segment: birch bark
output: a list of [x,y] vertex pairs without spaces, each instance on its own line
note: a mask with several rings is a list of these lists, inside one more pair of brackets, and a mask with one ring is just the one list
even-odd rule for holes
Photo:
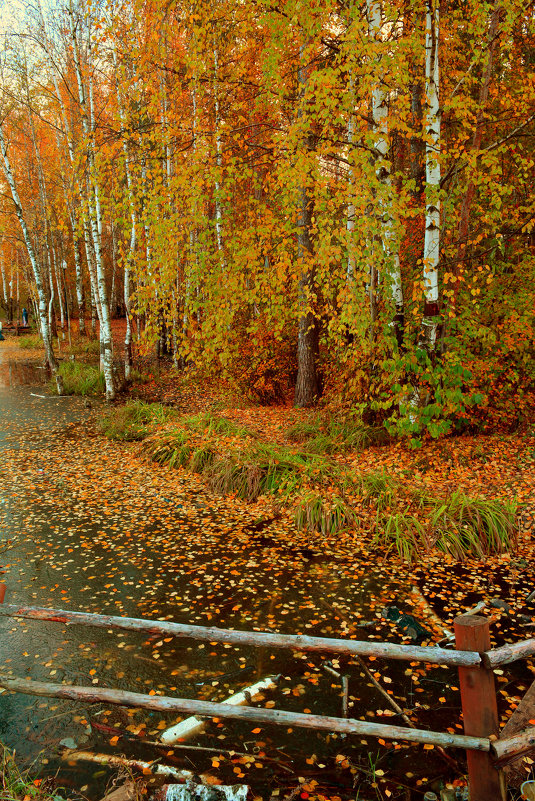
[[72,0],[70,0],[68,8],[73,57],[78,87],[78,97],[81,113],[82,127],[87,143],[88,184],[87,203],[88,219],[95,260],[95,297],[98,301],[97,311],[100,310],[99,316],[102,363],[106,389],[106,401],[114,400],[116,392],[114,376],[110,312],[101,245],[102,225],[102,218],[100,200],[100,191],[95,160],[95,125],[93,101],[91,39],[90,23],[88,26],[87,49],[89,101],[89,110],[86,99],[86,90],[83,79],[80,52],[80,47],[75,20]]
[[41,267],[37,260],[32,241],[26,222],[14,175],[9,158],[2,125],[0,122],[0,147],[5,175],[10,191],[15,210],[23,235],[26,248],[32,269],[39,301],[39,314],[41,333],[45,349],[46,361],[52,372],[56,382],[58,394],[63,394],[63,380],[58,371],[58,364],[53,349],[47,313],[47,300]]
[[426,157],[426,183],[425,187],[426,211],[423,265],[423,276],[425,288],[425,297],[424,314],[422,322],[422,344],[430,353],[435,350],[437,334],[439,306],[438,270],[440,250],[440,199],[439,195],[441,172],[439,157],[441,139],[441,113],[439,101],[439,0],[427,0],[426,23],[426,63],[425,88],[426,102],[425,125]]
[[[295,393],[295,406],[300,407],[309,407],[315,403],[320,393],[320,384],[317,369],[317,363],[319,348],[319,335],[316,317],[312,309],[310,296],[314,280],[314,251],[311,234],[313,201],[308,187],[309,177],[308,164],[306,174],[302,176],[298,212],[298,231],[297,238],[300,273],[298,285],[298,300],[300,312],[298,322],[297,361],[298,369]],[[304,104],[307,84],[307,75],[304,60],[305,46],[300,47],[300,63],[298,71],[299,96],[297,118],[302,130],[306,125]],[[305,164],[308,160],[308,153],[312,148],[311,136],[300,129],[299,133],[300,139],[299,149],[305,156]]]
[[115,49],[113,55],[116,78],[116,88],[120,121],[123,132],[122,143],[125,165],[125,173],[131,224],[129,250],[124,266],[124,298],[126,317],[126,327],[124,347],[125,351],[124,359],[125,381],[130,380],[132,368],[132,336],[131,313],[131,268],[134,262],[137,238],[137,214],[133,189],[130,165],[130,156],[128,144],[126,138],[126,117],[122,95],[120,89],[117,59]]
[[[381,238],[387,285],[395,310],[393,325],[398,344],[402,345],[403,335],[404,306],[399,254],[399,244],[392,215],[392,207],[391,194],[392,190],[391,171],[391,164],[388,157],[389,150],[388,109],[388,91],[381,80],[377,80],[372,90],[372,114],[373,124],[376,134],[375,149],[376,153],[375,170],[379,185],[379,196],[378,203]],[[382,3],[375,0],[367,0],[368,28],[370,38],[374,41],[380,40],[382,28]],[[374,295],[380,271],[372,263],[370,273],[370,302],[372,325],[376,316]],[[377,75],[381,57],[376,55],[375,63]]]

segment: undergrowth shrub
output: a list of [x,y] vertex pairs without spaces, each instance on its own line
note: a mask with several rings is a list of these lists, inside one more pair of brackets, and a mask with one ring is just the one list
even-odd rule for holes
[[231,378],[241,392],[249,399],[264,405],[274,404],[285,400],[294,383],[297,372],[294,331],[275,332],[272,325],[260,317],[248,325],[238,329],[237,353],[227,367]]
[[81,336],[71,337],[71,341],[68,347],[69,354],[75,355],[100,356],[100,343],[99,339],[93,338],[93,339]]

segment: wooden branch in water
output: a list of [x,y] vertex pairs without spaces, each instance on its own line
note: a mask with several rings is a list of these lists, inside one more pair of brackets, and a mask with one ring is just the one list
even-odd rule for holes
[[[167,745],[186,740],[203,732],[207,725],[208,721],[196,716],[192,716],[162,732],[160,739],[163,744]],[[242,706],[250,703],[252,697],[266,689],[276,689],[276,684],[273,677],[268,677],[260,681],[225,699],[222,703],[233,706]]]
[[481,658],[478,653],[453,651],[431,646],[426,647],[354,640],[312,637],[305,635],[293,635],[265,632],[239,631],[162,621],[103,615],[66,610],[12,605],[2,605],[0,609],[0,615],[71,624],[91,625],[96,627],[116,629],[207,641],[290,649],[306,652],[327,652],[349,655],[372,656],[395,659],[426,662],[432,664],[472,667],[481,665]]
[[372,736],[396,740],[403,740],[488,752],[490,748],[489,738],[474,737],[407,728],[356,720],[289,712],[280,710],[229,706],[225,704],[189,699],[155,696],[105,688],[72,686],[19,679],[0,674],[0,685],[10,690],[36,696],[66,698],[82,702],[114,704],[128,707],[149,709],[163,713],[182,713],[232,719],[269,725],[292,726],[323,731]]
[[491,669],[495,668],[501,665],[507,664],[523,658],[527,658],[535,655],[535,637],[527,640],[513,644],[508,644],[501,647],[482,654],[482,658],[484,667]]

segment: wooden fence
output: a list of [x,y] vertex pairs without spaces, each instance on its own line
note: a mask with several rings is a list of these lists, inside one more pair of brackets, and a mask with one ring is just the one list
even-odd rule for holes
[[[243,720],[254,723],[272,724],[360,735],[466,749],[471,801],[504,801],[507,795],[501,767],[525,754],[535,746],[535,725],[511,737],[500,737],[493,669],[535,654],[535,638],[491,650],[488,619],[475,615],[460,616],[455,621],[456,650],[388,643],[280,634],[269,632],[231,630],[170,622],[95,614],[65,610],[4,604],[0,606],[0,615],[67,624],[74,624],[213,642],[238,644],[360,657],[370,656],[456,667],[458,670],[465,735],[460,735],[366,722],[361,720],[302,714],[273,709],[246,708],[200,700],[148,695],[105,688],[83,687],[32,681],[0,674],[0,687],[31,695],[63,698],[92,703],[105,703],[153,710]],[[0,605],[6,588],[0,585]]]

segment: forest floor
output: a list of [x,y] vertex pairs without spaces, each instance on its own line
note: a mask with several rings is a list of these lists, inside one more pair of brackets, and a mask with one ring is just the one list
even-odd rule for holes
[[[402,566],[410,582],[419,584],[427,601],[447,628],[451,628],[454,617],[479,601],[499,598],[507,603],[509,610],[494,608],[495,625],[515,629],[519,636],[526,636],[526,631],[514,626],[514,616],[520,614],[534,615],[535,608],[525,608],[525,599],[535,587],[535,425],[530,425],[520,432],[453,436],[437,440],[428,439],[416,450],[399,441],[366,447],[356,451],[334,455],[335,460],[347,464],[356,474],[384,472],[403,484],[408,490],[427,491],[445,498],[460,490],[469,497],[518,502],[518,539],[512,552],[458,562],[441,552],[420,553],[417,564]],[[293,444],[286,434],[297,424],[311,418],[316,413],[293,408],[290,404],[274,406],[258,406],[236,395],[230,387],[221,382],[197,383],[172,370],[163,370],[142,385],[134,388],[133,397],[172,406],[185,414],[194,414],[216,410],[217,414],[253,432],[259,440],[284,446]],[[325,541],[325,547],[336,548],[345,535],[338,531],[331,542]],[[508,573],[508,580],[503,584],[504,572]],[[392,553],[388,560],[396,560]]]
[[[527,600],[535,587],[535,431],[452,437],[425,443],[415,452],[397,441],[332,456],[359,474],[384,470],[408,490],[425,490],[445,498],[460,490],[473,497],[519,501],[517,542],[511,552],[460,561],[434,550],[422,554],[411,564],[373,547],[365,527],[328,534],[298,530],[282,508],[274,516],[272,501],[264,495],[250,503],[209,494],[198,476],[156,464],[146,457],[143,443],[108,442],[98,433],[99,403],[86,412],[88,431],[73,423],[48,430],[37,451],[36,438],[23,418],[13,420],[13,453],[8,440],[1,479],[15,507],[20,497],[37,509],[24,523],[24,530],[34,543],[36,570],[47,564],[50,577],[41,585],[13,558],[11,592],[32,603],[154,618],[168,615],[177,621],[240,628],[408,642],[412,638],[382,611],[392,602],[424,627],[429,645],[440,641],[457,616],[484,601],[490,621],[493,645],[532,637],[535,605]],[[365,798],[419,798],[443,779],[462,784],[462,763],[456,773],[433,751],[380,741],[380,745],[362,743],[377,762],[370,766],[350,742],[291,739],[296,735],[231,729],[209,734],[201,741],[216,757],[198,769],[223,779],[265,783],[266,768],[234,756],[218,757],[219,739],[259,741],[260,752],[277,756],[277,746],[292,756],[293,773],[272,773],[270,798],[336,799]],[[462,733],[456,678],[437,669],[369,661],[371,670],[387,695],[373,698],[356,669],[342,660],[338,670],[351,672],[353,714],[377,722],[390,722],[394,714],[385,697],[396,699],[418,727]],[[255,432],[258,441],[288,446],[288,430],[313,414],[287,406],[257,407],[222,383],[199,382],[190,375],[145,365],[146,381],[132,389],[132,397],[168,405],[186,415],[209,411]],[[141,666],[158,671],[139,678],[161,693],[191,694],[191,687],[180,682],[233,670],[233,651],[197,651],[187,673],[176,675],[182,657],[161,643],[149,644]],[[264,704],[302,711],[319,707],[323,714],[340,714],[321,706],[337,680],[325,680],[324,668],[315,657],[303,665],[303,676],[283,663],[284,681],[277,698]],[[535,667],[530,659],[496,673],[501,724],[510,718],[534,678]],[[75,668],[120,686],[127,678],[111,655],[87,654],[93,664]],[[108,747],[120,748],[125,721],[104,711],[91,732],[108,732]],[[88,720],[78,715],[62,733],[81,741],[75,730]],[[219,701],[217,682],[201,687],[201,696]],[[128,731],[148,730],[141,715],[127,726]],[[529,756],[521,763],[525,777],[533,770]],[[152,740],[165,724],[152,720]],[[10,344],[10,359],[25,358]],[[137,573],[125,582],[124,564]],[[88,561],[80,573],[78,554]]]

